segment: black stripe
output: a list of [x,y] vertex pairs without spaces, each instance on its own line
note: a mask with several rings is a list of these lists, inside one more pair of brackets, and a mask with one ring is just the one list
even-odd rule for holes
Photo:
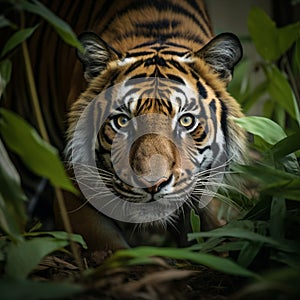
[[223,101],[221,100],[219,100],[221,104],[221,110],[222,108],[221,117],[221,127],[226,141],[228,140],[228,136],[227,119],[227,115],[228,111],[227,107]]
[[[209,146],[207,146],[201,149],[202,148],[199,148],[197,149],[199,154],[202,154],[206,151],[211,149],[211,147]],[[202,164],[204,161],[203,159]]]
[[189,73],[182,67],[180,63],[172,59],[167,61],[169,62],[168,63],[172,64],[176,69],[185,74]]
[[141,51],[137,52],[127,53],[126,56],[127,58],[130,57],[144,56],[149,55],[155,53],[152,51]]
[[140,66],[145,62],[141,59],[142,60],[139,60],[134,63],[125,71],[124,75],[127,75],[128,74]]
[[200,96],[204,99],[208,98],[207,97],[207,92],[204,86],[200,83],[199,78],[199,76],[192,70],[191,69],[191,74],[193,77],[197,82],[197,89]]
[[159,53],[167,55],[172,55],[181,57],[185,56],[188,52],[187,51],[183,52],[180,52],[172,50],[164,50]]
[[171,80],[173,80],[182,84],[185,85],[185,83],[179,76],[171,74],[166,74],[167,77]]

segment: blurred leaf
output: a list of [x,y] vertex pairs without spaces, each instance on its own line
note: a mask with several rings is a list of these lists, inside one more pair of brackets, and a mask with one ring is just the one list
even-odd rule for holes
[[9,83],[11,76],[12,64],[10,60],[8,59],[4,59],[6,60],[0,61],[0,100],[2,96],[8,83]]
[[38,232],[30,232],[25,234],[26,237],[32,237],[41,236],[51,236],[57,239],[68,240],[70,236],[71,240],[79,244],[85,249],[87,249],[87,246],[81,235],[77,234],[73,234],[69,235],[67,232],[61,231],[52,231],[46,232],[40,231]]
[[58,239],[47,237],[41,238],[34,238],[34,239],[16,243],[11,243],[7,246],[6,251],[7,259],[5,267],[5,273],[9,278],[20,279],[25,279],[28,275],[38,264],[44,257],[52,252],[60,249],[68,245],[68,241],[62,239]]
[[248,177],[253,178],[257,180],[261,187],[261,191],[267,194],[272,195],[282,196],[288,199],[300,201],[300,177],[293,174],[264,165],[255,165],[251,166],[239,165],[232,166],[233,170],[244,173]]
[[[248,267],[253,261],[257,256],[262,247],[263,247],[263,243],[261,242],[246,241],[243,246],[239,254],[237,261],[239,264],[245,267]],[[263,236],[267,236],[267,232],[266,223],[262,222],[259,222],[256,227],[257,233]]]
[[238,118],[234,118],[234,121],[250,133],[251,133],[260,137],[269,144],[273,145],[278,142],[282,139],[286,137],[286,135],[282,128],[277,124],[271,120],[263,117],[254,116],[250,116],[248,117]]
[[[200,218],[198,214],[196,214],[194,209],[191,209],[190,212],[190,222],[192,230],[192,232],[200,232],[201,230],[201,225]],[[202,238],[197,240],[198,243],[203,242]]]
[[277,29],[279,51],[279,56],[278,58],[290,49],[292,45],[296,42],[296,40],[300,38],[300,22],[290,24],[283,27]]
[[243,228],[227,227],[224,227],[213,230],[207,232],[193,233],[188,234],[188,240],[190,241],[195,239],[199,237],[222,237],[239,238],[245,240],[266,244],[274,248],[285,251],[289,252],[293,251],[293,250],[289,248],[289,246],[267,236],[265,236]]
[[31,281],[27,280],[17,280],[4,279],[0,280],[1,300],[19,300],[28,299],[32,300],[53,299],[64,299],[72,295],[83,291],[82,287],[78,285],[68,283],[38,282]]
[[233,78],[229,84],[228,89],[229,93],[233,95],[234,98],[242,104],[244,102],[250,87],[249,77],[250,61],[245,59],[237,65],[234,70],[234,74]]
[[291,117],[295,119],[300,126],[300,115],[298,105],[295,96],[291,87],[284,75],[280,71],[276,66],[272,65],[266,68],[266,75],[268,79],[268,91],[273,100],[283,107],[284,107]]
[[22,240],[22,234],[26,222],[26,218],[24,202],[26,198],[21,188],[19,175],[10,160],[1,140],[0,141],[0,192],[0,227],[5,233],[9,235],[12,240]]
[[292,24],[286,26],[281,28],[277,28],[275,23],[270,18],[263,10],[257,7],[253,7],[250,12],[248,16],[248,28],[256,48],[259,54],[267,61],[274,61],[280,58],[292,45],[299,37],[300,28],[300,24],[299,22]]
[[250,11],[248,17],[247,24],[248,22],[248,29],[257,50],[260,55],[266,60],[275,60],[278,56],[278,50],[275,45],[276,45],[276,25],[263,10],[257,7],[253,7]]
[[188,249],[180,248],[166,248],[144,247],[138,247],[136,248],[121,250],[117,251],[112,257],[107,260],[105,264],[117,266],[124,265],[124,261],[133,259],[138,258],[157,256],[166,257],[170,258],[177,259],[189,260],[195,263],[201,264],[213,269],[223,272],[227,274],[231,274],[239,276],[243,276],[255,278],[258,278],[258,275],[240,266],[228,259],[227,259],[204,253],[197,253],[193,252]]
[[255,87],[248,93],[246,98],[242,104],[243,105],[243,109],[246,113],[258,100],[260,100],[262,96],[266,93],[267,89],[267,81],[263,81],[263,82],[259,84]]
[[83,51],[83,48],[81,44],[77,38],[75,34],[69,25],[61,19],[54,14],[54,13],[41,3],[35,0],[33,0],[30,2],[25,0],[21,0],[20,3],[21,7],[25,10],[32,13],[39,15],[53,26],[57,32],[66,43],[77,48],[81,51]]
[[12,26],[12,24],[4,15],[0,15],[0,28],[11,26]]
[[263,108],[263,115],[266,119],[267,118],[271,119],[273,115],[275,108],[275,102],[271,99],[269,99],[265,101]]
[[270,151],[274,156],[276,159],[280,159],[287,155],[288,155],[300,149],[300,130],[295,133],[288,136],[278,142],[279,143],[274,144]]
[[272,200],[270,214],[270,235],[275,239],[283,239],[284,237],[285,228],[284,223],[285,225],[286,211],[286,203],[284,198],[279,196],[274,196]]
[[0,114],[2,118],[0,122],[0,128],[3,139],[9,148],[14,152],[18,154],[27,167],[37,174],[43,177],[48,178],[53,185],[75,193],[77,192],[67,175],[63,166],[59,158],[57,150],[40,138],[36,131],[27,123],[22,118],[6,109],[0,108]]
[[292,62],[293,70],[295,74],[300,74],[300,40],[299,38],[296,42],[293,54]]
[[20,44],[25,40],[31,36],[37,27],[38,25],[37,26],[30,28],[22,29],[13,34],[6,43],[3,48],[1,54],[1,58],[2,58],[10,51]]

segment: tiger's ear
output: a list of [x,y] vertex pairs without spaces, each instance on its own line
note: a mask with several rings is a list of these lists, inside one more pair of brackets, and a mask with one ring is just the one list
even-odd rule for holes
[[196,53],[197,56],[202,58],[205,62],[209,64],[216,73],[218,73],[220,78],[228,84],[231,81],[234,67],[240,60],[242,58],[243,52],[242,46],[237,36],[231,33],[223,33],[218,35]]
[[117,60],[121,55],[115,50],[111,47],[95,33],[91,32],[86,32],[79,35],[78,38],[84,48],[83,52],[78,51],[77,54],[84,67],[84,76],[86,79],[88,81],[97,76],[104,70],[109,62],[113,60]]

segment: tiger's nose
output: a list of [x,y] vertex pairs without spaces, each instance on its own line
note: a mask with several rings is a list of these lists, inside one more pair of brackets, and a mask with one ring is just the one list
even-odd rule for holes
[[156,181],[148,181],[147,179],[143,178],[141,178],[139,179],[144,186],[145,186],[144,190],[152,194],[158,193],[164,187],[168,185],[168,184],[171,180],[171,175],[169,178],[165,177],[163,177],[159,179]]

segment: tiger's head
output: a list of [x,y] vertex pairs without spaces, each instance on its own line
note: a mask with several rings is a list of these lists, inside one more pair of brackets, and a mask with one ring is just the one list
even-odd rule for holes
[[[231,79],[234,66],[242,57],[242,48],[237,36],[227,33],[218,35],[198,51],[194,52],[184,46],[174,43],[156,41],[139,45],[126,53],[119,53],[107,44],[94,33],[85,33],[79,36],[85,50],[79,57],[84,66],[85,76],[90,85],[73,105],[69,117],[68,143],[67,152],[72,163],[79,169],[85,164],[89,165],[89,169],[77,174],[76,180],[86,186],[93,180],[93,186],[89,201],[99,203],[109,194],[111,201],[117,197],[130,203],[176,202],[175,208],[179,208],[178,202],[200,202],[201,196],[214,196],[204,187],[220,185],[220,177],[230,162],[242,162],[245,149],[245,135],[241,128],[235,124],[232,117],[242,117],[238,103],[225,91]],[[151,212],[156,220],[162,217],[170,218],[157,210]],[[137,210],[130,213],[139,214]]]

